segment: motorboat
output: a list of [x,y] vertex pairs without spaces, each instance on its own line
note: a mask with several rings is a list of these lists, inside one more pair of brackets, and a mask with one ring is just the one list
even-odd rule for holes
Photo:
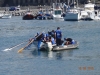
[[95,4],[91,3],[91,1],[89,0],[87,5],[86,3],[84,6],[84,9],[86,10],[83,10],[87,12],[89,17],[94,20],[100,20],[100,15],[99,11],[94,9],[95,8]]
[[77,21],[81,19],[81,15],[80,12],[81,14],[80,10],[73,8],[68,10],[67,11],[65,14],[64,20],[67,21]]
[[63,19],[62,12],[62,10],[60,9],[53,9],[52,13],[53,19]]
[[53,19],[63,19],[62,13],[63,15],[61,7],[61,3],[53,3],[53,7],[51,11],[52,17],[53,15]]
[[0,18],[5,19],[9,19],[13,16],[10,14],[2,14],[4,15]]
[[[81,18],[81,13],[78,6],[78,0],[77,1],[76,3],[75,0],[69,5],[69,0],[68,1],[68,5],[67,9],[65,13],[64,20],[67,21],[79,21]],[[76,5],[77,2],[77,7]]]
[[89,13],[83,10],[81,12],[81,19],[79,20],[91,21],[94,19],[92,18],[87,14]]
[[24,20],[33,20],[34,19],[34,15],[32,13],[28,12],[21,18]]

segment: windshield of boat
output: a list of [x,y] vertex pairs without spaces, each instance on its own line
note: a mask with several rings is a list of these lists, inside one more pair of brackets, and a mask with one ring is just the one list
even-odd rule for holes
[[55,15],[57,15],[61,14],[61,10],[56,10],[55,13]]

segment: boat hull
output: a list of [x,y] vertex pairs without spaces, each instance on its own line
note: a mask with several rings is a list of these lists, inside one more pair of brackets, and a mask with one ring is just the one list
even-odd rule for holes
[[64,18],[65,21],[76,21],[80,20],[79,14],[77,13],[66,13],[66,16]]
[[0,18],[5,19],[9,19],[13,16],[9,14],[5,14]]
[[[51,42],[46,42],[44,43],[42,42],[39,49],[42,50],[57,51],[62,50],[67,50],[74,49],[78,48],[79,44],[76,40],[74,44],[66,45],[62,45],[58,46],[57,47],[55,43],[53,46]],[[38,42],[36,41],[35,40],[33,44],[37,46]]]
[[22,19],[25,20],[33,20],[34,18],[35,17],[31,14],[28,14],[24,15]]
[[78,48],[78,44],[72,44],[70,45],[58,46],[54,46],[52,50],[54,51],[65,50],[74,49]]
[[78,48],[79,44],[78,42],[73,43],[75,44],[65,45],[59,45],[61,46],[52,45],[51,42],[46,42],[48,43],[43,43],[43,45],[41,45],[41,49],[48,50],[56,51],[63,50],[75,49]]

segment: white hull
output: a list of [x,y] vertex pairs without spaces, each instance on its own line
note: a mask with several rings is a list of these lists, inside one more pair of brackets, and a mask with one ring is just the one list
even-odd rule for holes
[[81,19],[81,17],[80,10],[76,9],[69,9],[66,13],[64,19],[66,21],[77,21]]
[[3,15],[2,12],[1,14],[0,12],[0,19]]
[[53,19],[62,19],[64,18],[60,15],[54,15],[53,13]]
[[66,16],[64,18],[65,21],[76,21],[80,20],[80,17],[78,13],[66,13]]
[[9,14],[5,14],[0,18],[5,19],[10,19],[12,16]]
[[62,12],[62,10],[59,3],[58,4],[58,5],[54,3],[53,4],[53,8],[51,12],[51,13],[53,17],[53,19],[63,19]]
[[86,9],[83,11],[87,12],[88,15],[91,19],[96,20],[100,20],[100,15],[99,10],[95,10],[95,8],[94,10],[95,4],[91,3],[91,1],[89,1],[89,3],[84,5],[84,9]]

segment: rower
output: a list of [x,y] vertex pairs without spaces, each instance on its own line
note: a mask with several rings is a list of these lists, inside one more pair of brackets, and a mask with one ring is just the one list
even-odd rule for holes
[[75,41],[71,38],[65,38],[63,39],[67,41],[63,44],[66,45],[75,44]]
[[47,33],[54,38],[55,38],[55,31],[53,30]]
[[38,35],[40,36],[35,39],[38,41],[38,45],[37,46],[39,51],[42,41],[43,33],[41,34],[37,33],[37,37]]
[[56,44],[55,39],[53,37],[49,36],[49,40],[52,44],[52,45]]

